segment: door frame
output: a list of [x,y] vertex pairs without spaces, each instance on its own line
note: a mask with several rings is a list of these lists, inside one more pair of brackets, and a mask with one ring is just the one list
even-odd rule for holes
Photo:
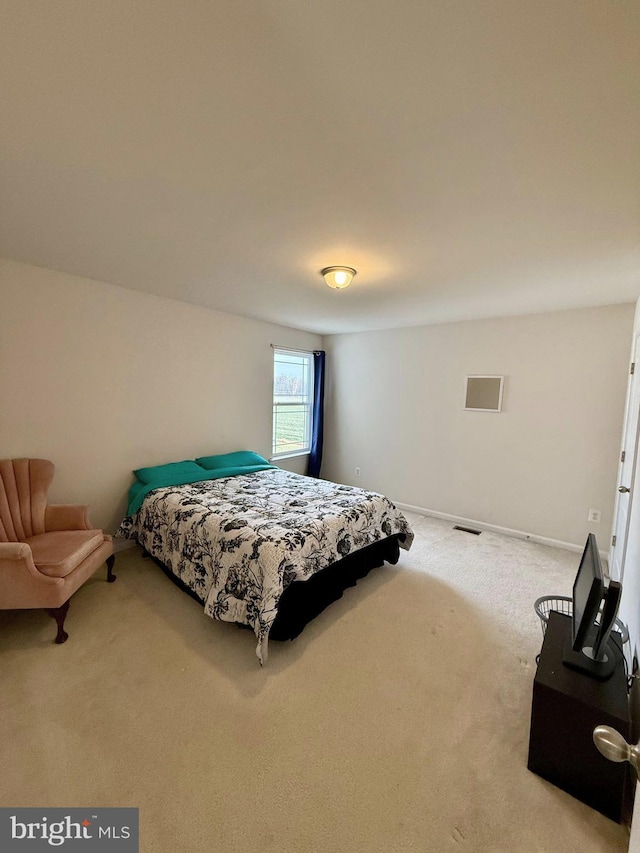
[[[634,491],[635,473],[637,468],[640,425],[640,332],[635,335],[632,348],[632,357],[627,392],[621,451],[618,466],[617,483],[612,528],[612,534],[609,544],[609,569],[612,580],[623,582],[626,552]],[[622,502],[625,501],[627,506],[625,530],[619,530]],[[614,553],[614,549],[623,549],[619,563],[620,572],[613,572],[614,558],[620,551]],[[631,472],[630,483],[622,483],[622,476],[625,468]],[[617,490],[622,486],[626,486],[631,490],[626,494],[622,494]],[[613,545],[614,535],[617,543]],[[634,370],[637,364],[639,370]],[[632,453],[631,457],[626,455]]]

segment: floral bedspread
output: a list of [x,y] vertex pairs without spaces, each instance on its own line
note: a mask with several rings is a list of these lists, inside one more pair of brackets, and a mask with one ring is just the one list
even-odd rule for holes
[[212,618],[251,626],[258,638],[257,655],[261,663],[266,661],[269,631],[277,613],[278,602],[284,589],[294,580],[302,580],[351,553],[388,536],[401,533],[400,546],[409,550],[414,534],[402,513],[383,495],[275,469],[250,474],[157,489],[148,494],[139,512],[124,519],[116,535],[133,539],[164,564],[205,602],[205,613]]

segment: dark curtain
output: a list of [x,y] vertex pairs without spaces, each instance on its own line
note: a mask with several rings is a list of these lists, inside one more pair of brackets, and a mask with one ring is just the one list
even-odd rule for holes
[[323,447],[324,388],[325,362],[325,351],[314,351],[314,394],[312,410],[312,436],[307,475],[315,478],[319,477],[322,459]]

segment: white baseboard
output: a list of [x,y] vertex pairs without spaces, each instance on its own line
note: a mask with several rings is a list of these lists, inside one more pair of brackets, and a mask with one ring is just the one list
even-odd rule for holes
[[422,515],[450,521],[463,526],[496,533],[533,542],[574,552],[582,553],[584,546],[509,528],[504,527],[433,510],[393,501],[399,509]]

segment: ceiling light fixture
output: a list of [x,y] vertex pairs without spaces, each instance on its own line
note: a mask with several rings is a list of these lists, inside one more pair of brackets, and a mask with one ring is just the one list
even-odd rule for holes
[[356,273],[356,269],[346,266],[331,266],[320,270],[328,286],[337,289],[343,289],[348,287]]

